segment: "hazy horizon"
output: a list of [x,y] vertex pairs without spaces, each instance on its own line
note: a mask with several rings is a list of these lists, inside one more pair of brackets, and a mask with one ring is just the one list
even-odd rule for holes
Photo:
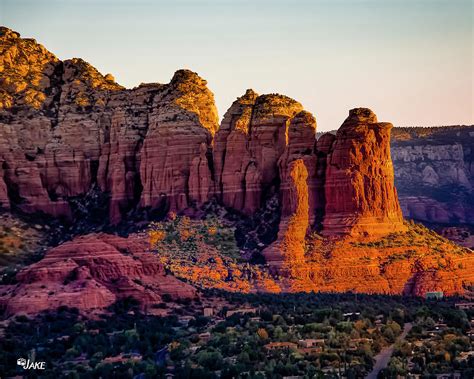
[[171,2],[155,1],[67,1],[0,0],[0,23],[20,33],[23,37],[34,38],[62,60],[77,57],[83,58],[104,74],[111,73],[121,85],[131,89],[143,82],[169,82],[174,72],[181,68],[191,69],[208,81],[208,86],[214,93],[220,119],[236,98],[252,87],[258,94],[278,92],[294,98],[317,117],[318,131],[336,130],[346,117],[349,109],[361,106],[371,108],[381,121],[388,121],[397,126],[434,126],[474,124],[473,93],[473,2],[468,0],[440,1],[290,1],[179,0]]

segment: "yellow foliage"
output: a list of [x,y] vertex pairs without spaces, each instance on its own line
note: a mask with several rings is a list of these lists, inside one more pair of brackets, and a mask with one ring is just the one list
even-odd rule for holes
[[86,96],[85,94],[81,94],[76,97],[75,102],[78,106],[80,106],[84,107],[90,105],[90,101],[89,100]]
[[149,238],[150,246],[152,247],[163,240],[166,236],[166,232],[162,230],[151,230],[149,233]]
[[179,347],[180,346],[180,342],[178,341],[172,341],[168,346],[168,347],[170,351],[175,349]]
[[208,230],[208,234],[212,236],[217,234],[217,228],[215,227],[209,227]]
[[265,340],[269,338],[268,332],[263,328],[259,328],[257,332],[257,335],[263,340]]
[[187,240],[194,235],[193,234],[190,229],[185,229],[180,231],[180,238],[182,241],[186,241]]

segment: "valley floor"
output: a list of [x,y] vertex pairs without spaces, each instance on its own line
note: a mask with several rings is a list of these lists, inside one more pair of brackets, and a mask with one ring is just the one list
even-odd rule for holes
[[391,378],[397,376],[417,375],[421,378],[430,378],[440,374],[458,373],[460,378],[472,378],[474,373],[473,340],[474,309],[460,309],[459,298],[431,301],[393,296],[349,294],[297,294],[249,295],[212,290],[202,292],[197,300],[181,300],[177,303],[162,303],[151,309],[140,311],[136,302],[131,299],[121,301],[110,307],[107,313],[84,317],[76,309],[63,307],[54,312],[47,312],[32,318],[17,316],[2,325],[0,344],[0,372],[6,376],[25,375],[24,369],[16,364],[18,358],[23,357],[35,361],[44,361],[47,367],[40,375],[44,378],[66,377],[71,378],[282,378],[288,377],[307,378],[360,378],[377,372],[379,378]]

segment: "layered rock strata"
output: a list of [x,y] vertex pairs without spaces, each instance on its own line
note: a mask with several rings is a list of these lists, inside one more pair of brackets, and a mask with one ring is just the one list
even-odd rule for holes
[[[194,159],[200,156],[201,151],[208,148],[218,125],[213,96],[206,86],[206,82],[193,72],[186,70],[177,71],[169,84],[150,84],[127,90],[115,83],[111,75],[104,76],[82,59],[61,61],[32,39],[23,39],[16,33],[3,27],[0,31],[1,71],[0,90],[0,174],[0,205],[5,208],[15,206],[26,212],[42,212],[55,216],[71,217],[70,198],[84,195],[95,185],[110,195],[110,219],[112,223],[118,222],[130,210],[138,204],[142,207],[180,210],[201,199],[210,189],[194,188],[203,184],[202,178],[190,177]],[[202,169],[192,175],[205,175]]]
[[327,162],[325,189],[326,205],[323,226],[323,234],[328,235],[347,234],[364,236],[369,235],[385,235],[389,233],[404,230],[402,213],[399,204],[396,189],[394,185],[394,176],[390,153],[390,131],[393,125],[389,123],[378,123],[375,113],[365,108],[357,108],[350,111],[349,116],[338,131]]
[[418,128],[395,128],[391,142],[392,158],[395,168],[395,183],[398,189],[402,209],[405,217],[440,226],[474,225],[474,148],[474,126],[452,126],[448,127]]
[[[263,198],[270,187],[279,183],[278,161],[282,155],[288,143],[288,127],[293,117],[304,109],[301,104],[285,96],[275,94],[258,96],[254,91],[248,90],[245,95],[235,101],[225,115],[221,127],[216,135],[215,144],[214,164],[217,181],[217,195],[225,206],[231,207],[242,211],[248,214],[252,214],[261,207]],[[315,144],[313,135],[311,143]]]
[[106,234],[79,237],[50,250],[42,260],[24,269],[17,274],[17,285],[3,286],[0,298],[0,306],[7,316],[20,313],[34,314],[44,310],[54,309],[60,306],[75,307],[85,312],[106,308],[118,300],[128,297],[136,298],[143,308],[161,301],[164,293],[175,299],[182,298],[193,298],[197,295],[194,288],[167,274],[156,256],[146,252],[148,247],[146,240],[132,237],[128,239]]

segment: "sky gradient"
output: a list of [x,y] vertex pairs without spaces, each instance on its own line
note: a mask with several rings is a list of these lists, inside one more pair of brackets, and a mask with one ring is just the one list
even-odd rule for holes
[[189,68],[208,81],[208,86],[214,92],[220,118],[237,97],[250,87],[260,94],[277,92],[287,95],[301,102],[305,108],[316,116],[319,132],[338,128],[346,117],[349,109],[360,106],[369,107],[377,114],[380,121],[389,121],[398,126],[430,126],[474,123],[473,78],[473,51],[474,37],[472,0],[389,0],[385,1],[339,0],[314,1],[306,0],[175,0],[171,1],[63,0],[0,0],[0,23],[17,31],[24,37],[33,37],[61,59],[81,57],[104,73],[112,73],[118,83],[130,88],[144,82],[168,82],[178,68]]

